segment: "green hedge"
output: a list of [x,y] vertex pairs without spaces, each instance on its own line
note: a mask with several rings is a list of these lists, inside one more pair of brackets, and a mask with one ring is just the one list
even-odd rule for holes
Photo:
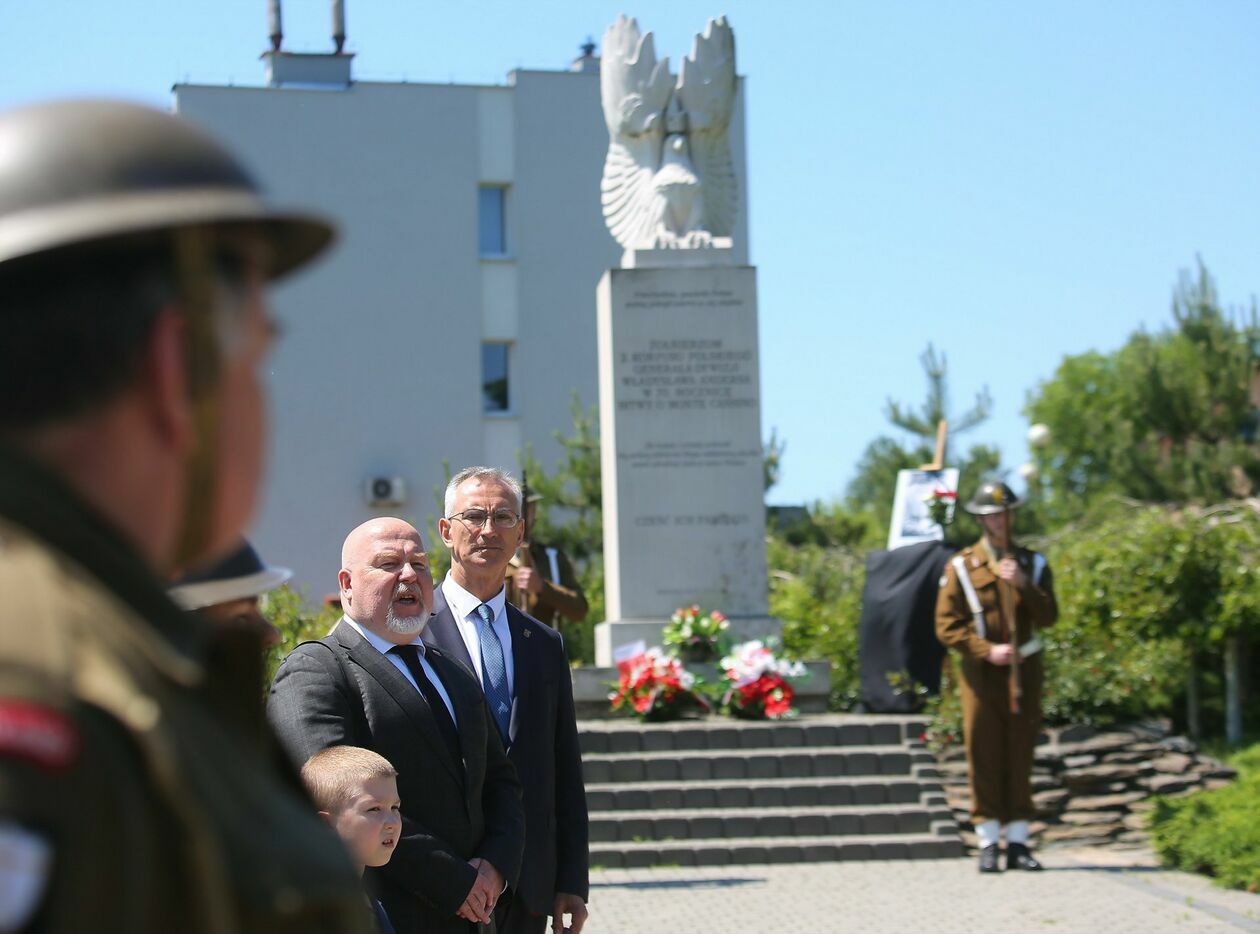
[[859,699],[858,627],[865,570],[862,554],[854,549],[810,543],[789,546],[781,537],[771,536],[768,549],[770,576],[770,612],[784,623],[783,636],[784,650],[789,657],[805,659],[828,658],[832,664],[832,681],[829,707],[833,710],[850,710]]
[[1150,827],[1155,847],[1165,864],[1181,869],[1211,875],[1218,885],[1260,893],[1260,744],[1256,744],[1231,760],[1231,764],[1242,772],[1240,779],[1230,786],[1181,798],[1158,798],[1150,816]]
[[[1067,536],[1047,547],[1061,610],[1059,623],[1045,632],[1047,675],[1045,706],[1047,723],[1101,725],[1169,712],[1183,685],[1187,668],[1186,650],[1172,623],[1181,606],[1166,594],[1165,582],[1179,572],[1176,544],[1157,534],[1160,521],[1138,522],[1127,516],[1086,534]],[[768,548],[771,613],[784,621],[784,648],[796,658],[827,658],[833,663],[831,710],[850,710],[859,698],[858,629],[867,550],[873,537],[858,528],[860,516],[848,518],[858,533],[842,526],[838,510],[814,516],[810,526],[770,535]],[[936,732],[941,736],[959,736],[957,704],[931,705],[943,719]]]
[[298,645],[305,641],[319,640],[329,633],[341,616],[340,607],[319,607],[313,610],[304,604],[303,595],[286,585],[265,595],[260,602],[260,609],[265,618],[276,628],[280,635],[280,643],[267,650],[266,683],[268,687],[281,661]]

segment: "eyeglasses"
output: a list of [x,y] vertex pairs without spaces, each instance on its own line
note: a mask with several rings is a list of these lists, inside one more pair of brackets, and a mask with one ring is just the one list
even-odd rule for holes
[[500,509],[491,513],[484,509],[478,508],[471,508],[446,518],[455,519],[475,528],[484,528],[487,520],[491,520],[495,529],[510,529],[516,527],[521,520],[520,514],[507,509]]

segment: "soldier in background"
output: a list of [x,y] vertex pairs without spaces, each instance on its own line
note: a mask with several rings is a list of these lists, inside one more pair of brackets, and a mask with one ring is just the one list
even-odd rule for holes
[[[278,646],[282,635],[262,614],[259,599],[267,593],[284,585],[292,576],[292,570],[266,565],[249,542],[242,540],[239,546],[225,557],[203,568],[187,572],[170,586],[168,591],[173,600],[184,609],[197,612],[218,626],[240,630],[266,647]],[[260,681],[260,692],[267,687]]]
[[265,282],[305,264],[329,243],[332,228],[313,217],[279,214],[265,207],[254,184],[234,158],[184,120],[144,107],[100,100],[38,105],[0,115],[0,565],[0,864],[6,871],[0,930],[171,932],[325,932],[366,930],[357,881],[335,837],[312,813],[293,774],[279,771],[254,736],[214,699],[258,690],[234,655],[262,650],[258,638],[224,648],[219,629],[172,603],[162,585],[182,568],[206,563],[234,546],[253,509],[264,437],[260,369],[274,331],[265,306]]
[[1013,544],[1010,537],[1014,509],[1022,503],[1004,483],[983,483],[965,508],[976,517],[984,532],[982,539],[950,559],[942,579],[936,607],[936,632],[942,644],[959,652],[965,740],[972,802],[971,817],[978,836],[981,872],[997,872],[1000,830],[1005,827],[1007,847],[1006,869],[1037,870],[1043,868],[1027,848],[1029,822],[1036,814],[1031,791],[1031,772],[1041,724],[1042,662],[1037,630],[1054,622],[1058,616],[1051,571],[1042,555]]
[[280,645],[282,634],[262,615],[260,597],[286,583],[292,576],[290,569],[265,565],[250,542],[242,540],[238,548],[210,565],[185,573],[168,588],[168,594],[177,605],[200,616],[217,630],[211,650],[221,657],[223,665],[235,665],[235,676],[229,684],[222,679],[207,684],[204,689],[213,696],[218,714],[225,717],[234,716],[242,731],[258,739],[267,754],[280,756],[277,761],[288,763],[259,714],[263,709],[267,683],[265,650]]
[[531,493],[526,502],[525,528],[532,535],[509,565],[507,573],[510,579],[508,599],[513,605],[564,634],[567,643],[571,641],[572,627],[567,632],[564,623],[578,624],[584,620],[588,611],[588,604],[571,561],[560,548],[537,541],[532,537],[537,503],[543,498],[541,494]]

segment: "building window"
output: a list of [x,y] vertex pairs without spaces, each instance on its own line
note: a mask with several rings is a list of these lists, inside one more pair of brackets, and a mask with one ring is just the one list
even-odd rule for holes
[[506,188],[499,186],[481,186],[478,191],[479,249],[481,256],[503,256],[507,254],[505,209],[506,195]]
[[509,345],[504,343],[484,342],[481,348],[483,413],[506,413],[510,411],[509,379]]

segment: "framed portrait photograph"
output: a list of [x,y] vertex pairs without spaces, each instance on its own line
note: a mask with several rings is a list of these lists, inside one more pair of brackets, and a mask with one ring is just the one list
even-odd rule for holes
[[[888,549],[944,538],[944,530],[931,516],[929,501],[939,489],[956,494],[959,474],[957,468],[946,468],[938,471],[922,470],[900,470],[898,475],[889,532]],[[949,509],[952,518],[952,504]]]

